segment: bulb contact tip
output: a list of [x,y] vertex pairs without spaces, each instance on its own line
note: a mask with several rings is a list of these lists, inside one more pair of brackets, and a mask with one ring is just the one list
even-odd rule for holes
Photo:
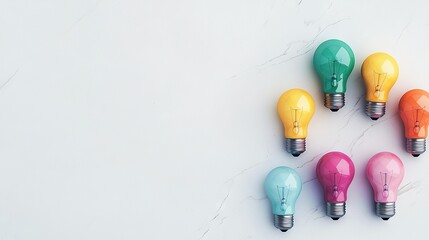
[[367,101],[366,104],[366,114],[373,120],[377,120],[383,116],[385,115],[386,103],[382,102],[375,102]]
[[377,202],[375,204],[376,215],[380,217],[384,220],[386,221],[387,220],[395,215],[395,202],[389,202],[385,203]]
[[345,95],[343,94],[325,94],[324,103],[325,107],[329,108],[332,112],[336,112],[345,105]]
[[337,220],[345,215],[346,211],[346,206],[345,202],[341,203],[335,203],[327,202],[326,205],[326,212],[327,216],[331,217],[333,220]]
[[426,151],[426,139],[422,138],[407,138],[406,142],[406,146],[407,152],[411,154],[414,157],[418,157],[418,156]]
[[283,232],[285,232],[293,227],[294,223],[294,219],[293,215],[274,215],[274,226]]
[[286,138],[286,150],[287,152],[292,154],[295,157],[297,157],[306,150],[306,142],[305,138],[301,138],[297,139]]

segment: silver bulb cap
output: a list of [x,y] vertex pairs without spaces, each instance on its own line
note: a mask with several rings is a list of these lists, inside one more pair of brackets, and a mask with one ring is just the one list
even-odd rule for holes
[[345,202],[341,203],[335,203],[327,202],[326,205],[326,212],[327,216],[331,217],[333,220],[337,220],[345,215],[346,211],[346,206]]
[[305,138],[301,138],[297,139],[286,138],[286,150],[287,152],[292,154],[295,157],[297,157],[306,150],[306,140]]
[[418,156],[426,151],[426,139],[422,138],[407,138],[406,143],[407,152],[411,154],[415,157],[419,157]]
[[345,105],[345,95],[343,94],[325,94],[324,103],[325,107],[329,108],[332,112],[336,112]]
[[279,229],[283,232],[285,232],[293,227],[294,223],[294,220],[293,215],[274,215],[274,226]]
[[366,104],[366,113],[372,120],[376,120],[385,115],[386,103],[384,102],[375,102],[367,101]]
[[389,202],[385,203],[377,202],[376,201],[375,206],[376,215],[380,217],[384,220],[386,221],[387,220],[395,215],[395,202]]

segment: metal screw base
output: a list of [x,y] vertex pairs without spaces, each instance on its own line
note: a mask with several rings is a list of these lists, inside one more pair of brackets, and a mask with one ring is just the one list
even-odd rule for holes
[[297,157],[306,150],[306,142],[305,138],[301,138],[297,139],[286,138],[286,151],[290,153],[295,157]]
[[345,211],[346,206],[345,202],[341,203],[333,203],[327,202],[326,205],[326,212],[327,216],[331,217],[333,220],[337,220],[345,215],[346,209]]
[[372,120],[376,120],[385,115],[386,103],[380,102],[373,102],[367,101],[366,104],[366,113]]
[[411,154],[413,155],[411,156],[417,157],[421,154],[425,152],[426,148],[426,139],[408,138],[407,137],[406,144],[407,152]]
[[375,207],[376,215],[380,217],[384,220],[386,221],[387,220],[395,215],[395,202],[391,202],[385,203],[376,202],[375,205]]
[[345,105],[345,95],[343,94],[325,94],[324,103],[325,107],[329,108],[332,112],[336,112]]
[[293,215],[274,215],[274,226],[279,229],[283,232],[285,232],[293,227],[294,221]]

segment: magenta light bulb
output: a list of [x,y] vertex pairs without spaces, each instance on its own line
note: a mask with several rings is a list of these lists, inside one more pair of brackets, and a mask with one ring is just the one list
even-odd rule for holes
[[404,169],[403,164],[399,157],[392,153],[388,152],[380,152],[373,156],[368,162],[366,168],[367,177],[374,191],[374,196],[376,215],[380,217],[384,220],[386,220],[395,215],[395,203],[397,199],[397,194],[398,188],[404,176]]
[[317,165],[317,177],[323,188],[326,205],[326,214],[334,220],[336,220],[345,215],[345,205],[347,198],[347,191],[353,179],[355,171],[354,165],[351,159],[343,153],[339,152],[329,152],[320,159]]

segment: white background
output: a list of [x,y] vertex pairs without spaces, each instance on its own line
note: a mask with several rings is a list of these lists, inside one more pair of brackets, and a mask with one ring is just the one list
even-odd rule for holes
[[[403,130],[397,108],[401,94],[412,88],[429,89],[428,73],[429,5],[428,1],[380,1],[240,0],[187,1],[87,0],[1,0],[0,8],[0,239],[186,239],[329,239],[346,236],[350,239],[399,239],[427,234],[429,186],[429,151],[415,159],[405,152]],[[340,38],[350,45],[356,56],[356,66],[349,80],[345,107],[335,114],[324,108],[322,91],[311,64],[314,51],[318,44],[330,38]],[[374,215],[372,193],[364,173],[366,161],[378,151],[392,151],[402,158],[406,172],[397,203],[397,214],[386,223]],[[349,191],[346,216],[335,222],[326,216],[320,187],[315,178],[315,164],[323,154],[332,150],[342,151],[353,158],[357,172]],[[276,112],[277,98],[286,90],[295,87],[304,88],[314,96],[317,109],[309,128],[306,152],[296,159],[284,150],[283,129]],[[364,87],[360,74],[360,67],[365,57],[377,51],[386,51],[398,60],[400,76],[390,95],[386,115],[375,123],[364,114]],[[273,227],[269,205],[262,188],[263,179],[271,169],[283,165],[296,168],[305,183],[297,205],[294,228],[284,234]]]

